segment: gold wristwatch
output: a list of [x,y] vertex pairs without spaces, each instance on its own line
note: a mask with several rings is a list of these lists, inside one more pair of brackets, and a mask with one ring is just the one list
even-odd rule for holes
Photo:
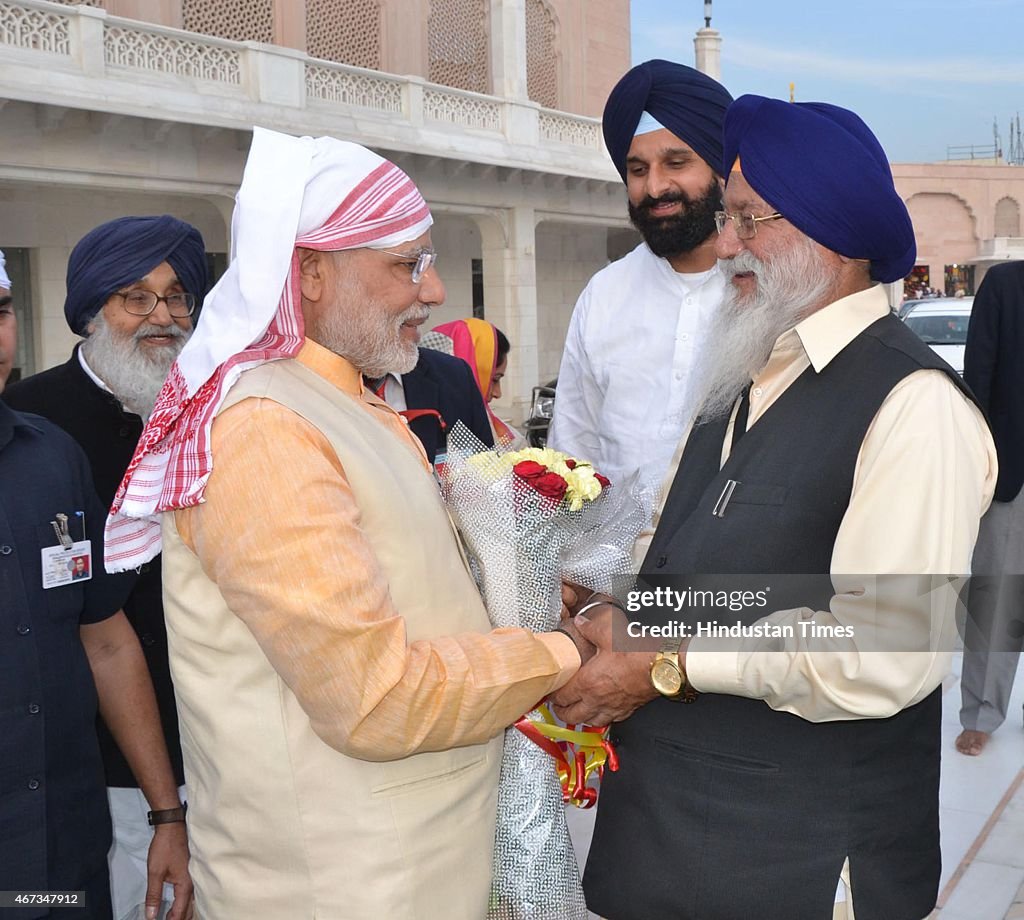
[[680,664],[679,651],[682,641],[678,638],[670,638],[663,642],[651,665],[650,676],[654,688],[665,698],[686,703],[692,703],[697,699],[698,693],[688,682],[684,667]]

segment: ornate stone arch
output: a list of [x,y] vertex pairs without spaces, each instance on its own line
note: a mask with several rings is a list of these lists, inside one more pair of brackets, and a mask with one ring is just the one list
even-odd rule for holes
[[943,235],[968,235],[972,241],[977,241],[977,218],[968,200],[961,196],[951,192],[938,192],[923,191],[915,193],[906,199],[906,204],[914,225],[920,246],[922,233],[929,233],[936,223],[943,224]]
[[528,97],[543,106],[554,109],[560,108],[558,22],[557,17],[547,0],[525,0],[527,76]]
[[429,80],[434,83],[482,93],[489,93],[489,63],[488,4],[485,0],[431,0],[427,24],[428,38],[428,68]]
[[994,215],[994,237],[1020,237],[1020,205],[1013,197],[1005,196],[996,203]]
[[917,264],[928,266],[930,270],[929,284],[941,288],[949,281],[949,266],[965,265],[977,256],[978,248],[977,219],[968,201],[956,193],[923,191],[911,196],[907,201],[907,207],[913,222],[917,247]]

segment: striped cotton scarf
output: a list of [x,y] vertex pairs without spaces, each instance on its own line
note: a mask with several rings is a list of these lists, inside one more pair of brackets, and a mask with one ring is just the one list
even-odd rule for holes
[[105,564],[108,571],[125,571],[151,559],[161,550],[159,513],[200,503],[214,464],[210,448],[212,423],[227,394],[241,373],[266,361],[294,357],[302,347],[304,332],[300,295],[298,247],[324,251],[390,247],[422,235],[432,222],[428,207],[413,182],[398,167],[361,146],[331,138],[297,138],[256,128],[232,219],[232,263],[206,299],[197,329],[172,367],[113,502],[105,532]]

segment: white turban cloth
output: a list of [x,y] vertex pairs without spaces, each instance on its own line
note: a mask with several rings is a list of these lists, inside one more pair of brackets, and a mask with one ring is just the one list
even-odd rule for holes
[[172,367],[116,495],[105,529],[105,563],[108,571],[125,571],[153,558],[161,549],[159,513],[200,503],[212,468],[210,434],[214,416],[241,372],[267,361],[293,357],[304,343],[297,247],[325,251],[391,247],[420,237],[433,223],[428,207],[410,178],[393,164],[360,145],[331,138],[293,137],[256,127],[236,202],[231,229],[232,260],[225,274],[205,298],[200,323]]
[[0,287],[9,291],[11,290],[11,283],[5,268],[5,258],[4,253],[0,250]]

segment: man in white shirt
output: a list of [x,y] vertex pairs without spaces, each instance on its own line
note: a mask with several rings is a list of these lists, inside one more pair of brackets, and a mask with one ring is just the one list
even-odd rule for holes
[[637,473],[640,482],[659,486],[694,406],[690,388],[691,372],[699,352],[700,336],[723,293],[724,283],[716,262],[714,212],[721,207],[722,124],[731,96],[718,82],[687,66],[654,59],[631,69],[611,92],[603,114],[603,130],[608,150],[627,187],[630,218],[645,240],[634,251],[596,274],[579,298],[571,320],[559,375],[556,404],[549,439],[550,446],[589,460],[614,481],[628,481]]

